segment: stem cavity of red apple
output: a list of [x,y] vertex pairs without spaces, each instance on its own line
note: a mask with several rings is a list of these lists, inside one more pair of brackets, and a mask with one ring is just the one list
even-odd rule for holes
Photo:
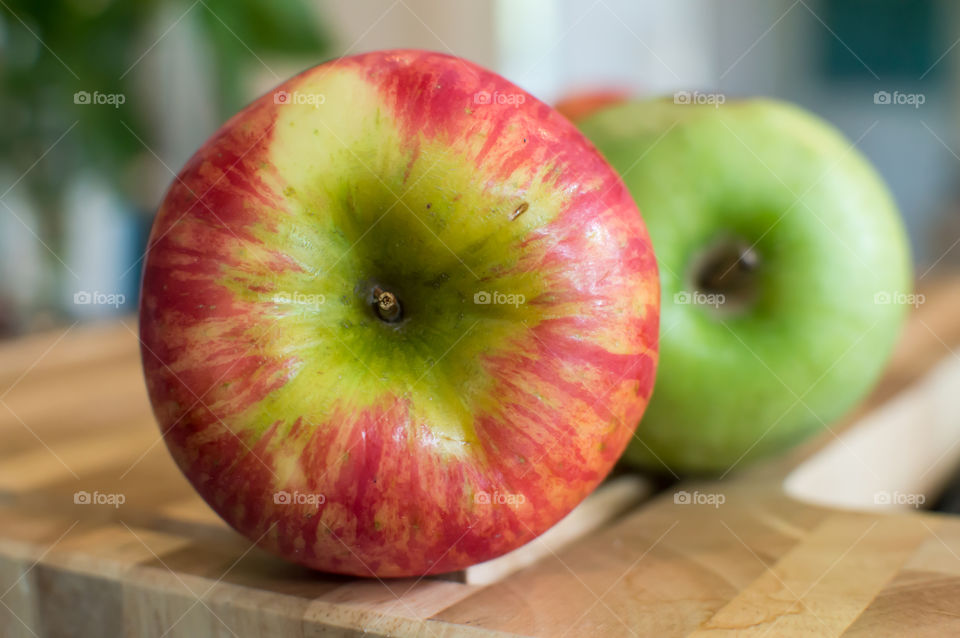
[[379,287],[375,287],[373,293],[375,299],[374,304],[375,312],[380,319],[388,323],[394,323],[402,319],[402,307],[400,302],[394,294]]

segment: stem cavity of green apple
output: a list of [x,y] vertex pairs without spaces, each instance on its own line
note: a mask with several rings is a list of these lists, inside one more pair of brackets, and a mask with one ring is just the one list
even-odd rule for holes
[[756,271],[760,263],[760,258],[754,247],[743,239],[735,238],[723,238],[709,247],[695,264],[694,273],[694,282],[697,290],[710,294],[722,295],[723,303],[727,311],[735,311],[745,308],[755,299],[758,285]]

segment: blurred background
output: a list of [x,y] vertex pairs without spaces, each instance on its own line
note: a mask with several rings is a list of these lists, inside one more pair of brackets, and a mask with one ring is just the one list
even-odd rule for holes
[[727,97],[766,95],[798,102],[837,125],[874,163],[891,186],[908,226],[920,281],[960,262],[960,124],[955,106],[960,82],[960,5],[944,0],[539,0],[141,0],[0,0],[0,338],[135,310],[139,275],[151,219],[176,170],[230,114],[294,73],[332,57],[383,48],[416,47],[453,53],[492,68],[549,103],[597,91],[649,95],[698,90]]

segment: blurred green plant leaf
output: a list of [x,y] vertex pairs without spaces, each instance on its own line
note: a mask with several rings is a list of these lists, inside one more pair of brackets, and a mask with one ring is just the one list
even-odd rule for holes
[[[144,152],[138,137],[151,147],[157,143],[144,115],[130,99],[118,107],[86,108],[74,102],[77,91],[135,95],[134,82],[143,82],[134,63],[152,44],[148,36],[162,11],[179,16],[189,12],[200,28],[205,47],[210,52],[221,116],[223,120],[254,96],[244,94],[244,78],[262,64],[257,58],[306,55],[316,61],[325,53],[328,40],[316,15],[305,0],[136,0],[6,0],[0,12],[0,159],[18,175],[30,169],[23,181],[40,203],[55,202],[65,182],[64,176],[83,168],[95,168],[120,190],[124,169],[135,155]],[[69,128],[71,132],[35,167],[34,162]]]

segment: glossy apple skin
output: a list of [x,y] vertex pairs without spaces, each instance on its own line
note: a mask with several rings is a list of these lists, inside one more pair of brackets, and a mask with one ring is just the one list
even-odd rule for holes
[[[533,539],[565,515],[603,480],[629,441],[650,397],[657,360],[659,283],[650,241],[632,198],[615,172],[566,119],[504,79],[462,59],[420,51],[385,51],[341,59],[308,70],[280,87],[289,97],[280,105],[270,93],[237,114],[196,153],[171,187],[154,222],[144,272],[140,315],[143,365],[153,408],[172,456],[201,496],[232,526],[270,552],[316,569],[359,576],[398,577],[452,571],[495,557]],[[370,288],[376,283],[398,294],[405,319],[396,325],[380,321],[371,305]],[[492,291],[525,298],[517,304],[475,304],[475,294]],[[321,496],[324,502],[275,503],[280,491]]]
[[[580,123],[580,127],[622,174],[648,224],[660,266],[662,290],[661,358],[656,393],[624,459],[658,472],[722,474],[784,449],[831,424],[869,392],[887,360],[900,331],[908,306],[882,302],[887,298],[903,299],[913,286],[907,239],[896,206],[881,178],[850,141],[819,117],[786,103],[767,100],[729,101],[720,106],[675,104],[669,98],[631,102],[605,109]],[[756,298],[742,312],[687,303],[682,295],[697,290],[695,267],[707,247],[721,237],[743,238],[758,254]]]

